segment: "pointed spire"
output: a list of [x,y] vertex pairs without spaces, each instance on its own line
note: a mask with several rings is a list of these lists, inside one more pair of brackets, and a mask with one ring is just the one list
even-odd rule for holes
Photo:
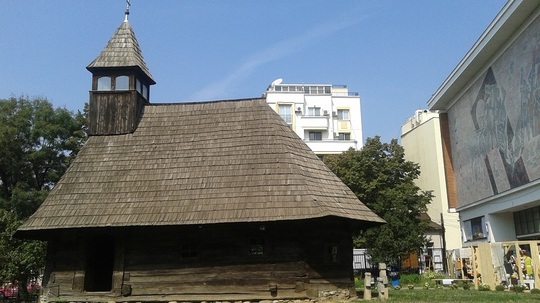
[[[87,69],[92,72],[94,70],[104,68],[112,68],[131,67],[138,68],[147,77],[151,84],[156,84],[145,62],[137,40],[129,22],[125,20],[118,28],[108,42],[106,46],[97,58],[88,65]],[[126,18],[129,13],[129,11],[126,11]]]

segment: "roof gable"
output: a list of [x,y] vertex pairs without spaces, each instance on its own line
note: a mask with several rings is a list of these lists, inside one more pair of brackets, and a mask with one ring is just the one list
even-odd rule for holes
[[70,228],[175,225],[292,220],[336,216],[360,221],[385,222],[364,205],[340,179],[336,177],[263,99],[148,105],[137,130],[133,134],[91,137],[65,174],[35,214],[20,228],[18,232]]

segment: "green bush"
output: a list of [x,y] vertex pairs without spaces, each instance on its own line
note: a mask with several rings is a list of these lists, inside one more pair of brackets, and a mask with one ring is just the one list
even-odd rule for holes
[[533,294],[540,294],[540,289],[534,288],[535,289],[531,289],[530,293]]
[[489,291],[491,290],[490,285],[486,284],[482,284],[478,286],[478,290],[481,291]]
[[410,284],[417,285],[421,284],[422,280],[422,279],[421,275],[417,274],[402,274],[399,280],[401,285],[406,285]]
[[526,287],[525,286],[521,286],[518,285],[514,286],[510,289],[513,291],[517,293],[520,293],[524,291]]
[[430,271],[423,274],[424,279],[428,280],[435,279],[441,279],[446,278],[446,275],[443,273],[431,271]]
[[498,285],[496,285],[495,290],[498,291],[503,291],[505,290],[505,286],[500,284]]
[[465,282],[462,283],[462,286],[464,290],[469,290],[471,286],[470,285],[469,283],[465,281]]

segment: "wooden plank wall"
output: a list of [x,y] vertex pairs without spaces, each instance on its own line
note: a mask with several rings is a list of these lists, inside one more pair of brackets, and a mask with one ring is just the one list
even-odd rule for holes
[[[124,241],[118,241],[112,292],[88,293],[81,289],[80,257],[82,252],[67,246],[57,246],[55,257],[55,266],[48,287],[52,290],[57,289],[59,299],[69,301],[138,301],[251,300],[317,297],[320,290],[350,289],[353,284],[352,261],[352,239],[346,223],[323,221],[286,224],[277,223],[203,226],[199,227],[138,229],[116,235]],[[263,239],[265,252],[261,255],[253,255],[249,252],[254,239]],[[338,247],[338,256],[332,259],[332,247]]]
[[133,132],[135,130],[140,119],[140,115],[145,101],[136,91],[93,91],[90,96],[89,111],[89,135],[104,135],[125,134]]

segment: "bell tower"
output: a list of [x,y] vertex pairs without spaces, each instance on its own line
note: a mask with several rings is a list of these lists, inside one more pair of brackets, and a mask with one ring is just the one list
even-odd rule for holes
[[129,0],[125,15],[125,19],[115,32],[97,58],[90,63],[86,69],[92,73],[92,86],[90,91],[89,110],[89,135],[114,135],[131,133],[135,131],[144,109],[144,105],[149,104],[150,96],[150,86],[156,83],[147,67],[137,40],[128,19],[129,11]]

